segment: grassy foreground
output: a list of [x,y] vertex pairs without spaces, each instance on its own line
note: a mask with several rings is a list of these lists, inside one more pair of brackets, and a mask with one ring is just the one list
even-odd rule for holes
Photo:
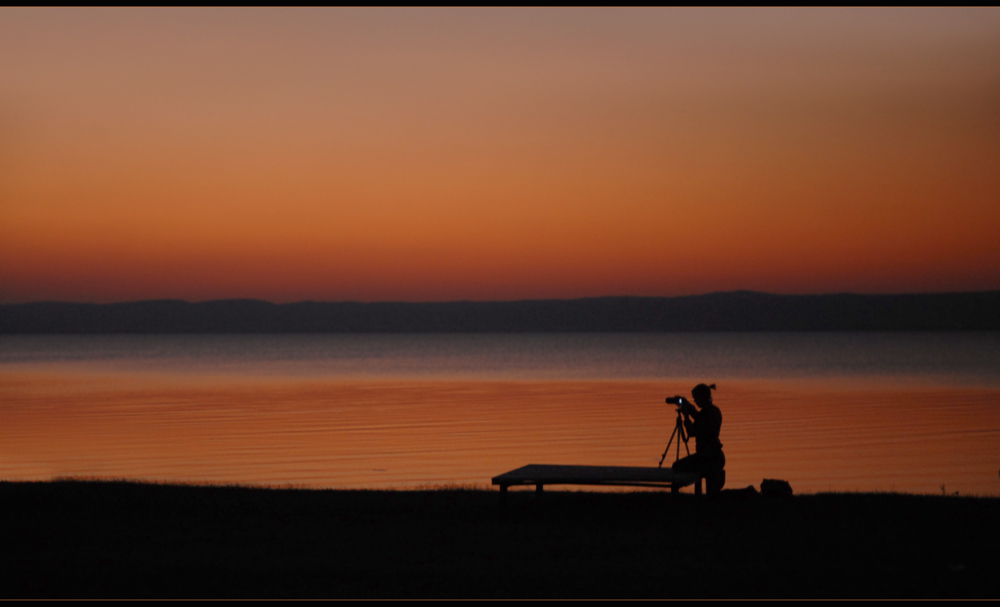
[[650,492],[617,494],[549,491],[537,498],[532,491],[512,491],[502,511],[497,492],[473,490],[401,491],[321,491],[66,481],[46,483],[0,483],[0,539],[4,548],[0,572],[0,597],[667,597],[998,597],[1000,587],[1000,499],[879,494],[832,494],[775,498],[707,499]]

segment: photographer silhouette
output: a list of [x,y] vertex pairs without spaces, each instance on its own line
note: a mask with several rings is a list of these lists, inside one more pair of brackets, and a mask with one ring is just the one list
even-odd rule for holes
[[715,385],[698,384],[691,392],[696,407],[679,396],[667,401],[675,400],[684,418],[684,425],[688,435],[696,440],[695,454],[679,459],[673,464],[672,469],[678,472],[696,472],[705,476],[706,492],[710,495],[720,492],[725,483],[725,458],[719,437],[722,420],[721,410],[713,404],[711,391],[717,389]]

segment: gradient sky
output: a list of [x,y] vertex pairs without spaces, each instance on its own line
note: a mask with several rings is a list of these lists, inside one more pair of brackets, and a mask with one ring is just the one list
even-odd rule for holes
[[624,295],[678,295],[740,289],[788,293],[866,292],[873,293],[1000,289],[1000,9],[483,9],[0,9],[0,14],[0,301],[120,301],[144,299],[390,300],[521,299]]

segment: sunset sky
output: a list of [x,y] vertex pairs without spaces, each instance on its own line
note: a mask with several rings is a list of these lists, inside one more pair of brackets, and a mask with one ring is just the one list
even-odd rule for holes
[[279,302],[307,300],[501,300],[619,295],[668,296],[745,289],[782,293],[971,291],[1000,289],[1000,9],[486,9],[0,9],[0,302],[255,298]]

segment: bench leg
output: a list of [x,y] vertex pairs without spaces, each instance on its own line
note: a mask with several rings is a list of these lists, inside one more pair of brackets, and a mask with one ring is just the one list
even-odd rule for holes
[[536,493],[542,493],[543,491],[543,484],[536,484]]
[[702,495],[702,479],[698,478],[694,485],[695,489],[695,495],[699,495],[698,496]]

